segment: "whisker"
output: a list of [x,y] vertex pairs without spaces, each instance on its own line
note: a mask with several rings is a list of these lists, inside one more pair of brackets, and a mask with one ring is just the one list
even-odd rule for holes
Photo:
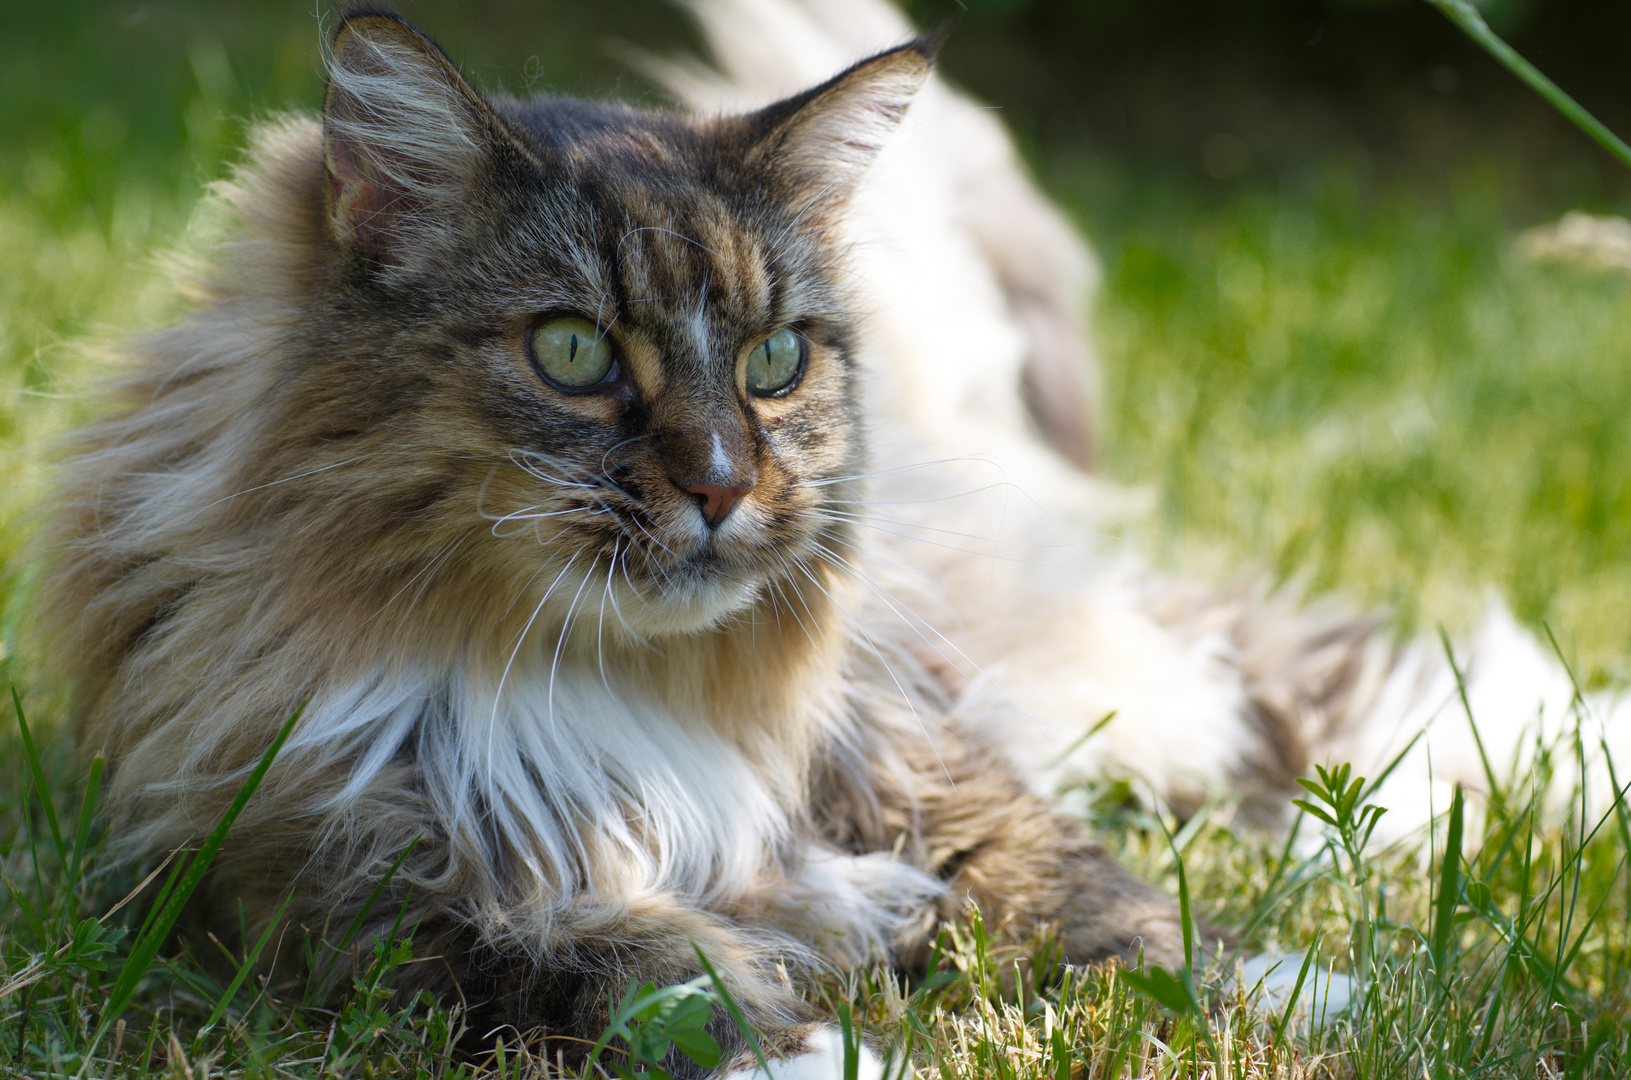
[[438,563],[431,568],[430,573],[426,576],[403,612],[401,617],[398,621],[398,630],[402,626],[429,586],[436,573],[451,560],[452,555],[463,542],[465,538],[461,537],[448,547]]
[[[635,516],[628,519],[655,545],[667,554],[677,558],[676,554],[667,546],[650,533],[640,521]],[[659,563],[653,563],[662,569]]]
[[655,232],[667,234],[694,246],[717,259],[718,255],[708,247],[689,237],[674,230],[659,226],[642,226],[629,229],[620,239],[614,250],[614,255],[620,268],[625,257],[621,253],[621,248],[626,241],[637,234],[645,232]]
[[600,475],[609,478],[610,469],[608,461],[612,454],[625,447],[651,437],[649,432],[633,436],[614,444],[603,453],[600,465]]
[[602,340],[621,317],[621,311],[615,313],[611,322],[602,327],[601,322],[601,314],[607,301],[612,298],[610,291],[603,291],[597,303],[597,311],[595,320],[597,337],[597,341]]
[[827,499],[827,505],[849,505],[872,506],[903,505],[919,505],[950,501],[984,493],[988,491],[1018,487],[1012,481],[1001,481],[949,494],[913,499]]
[[[604,630],[607,599],[611,598],[615,568],[621,539],[614,543],[614,548],[608,562],[607,575],[600,603],[596,635],[597,653],[597,664],[603,685],[610,693],[610,688],[605,669]],[[614,614],[616,609],[614,599]]]
[[559,510],[543,512],[533,512],[536,507],[515,511],[492,519],[491,535],[503,539],[516,534],[500,531],[505,524],[513,522],[537,522],[546,519],[581,513],[599,514],[609,512],[604,508],[585,506],[578,506]]
[[592,489],[599,486],[592,480],[573,480],[545,473],[537,462],[569,472],[580,467],[571,462],[537,450],[516,448],[509,452],[510,460],[525,472],[541,480],[561,486]]
[[[813,542],[817,555],[829,564],[866,585],[873,593],[945,663],[963,677],[995,690],[1018,714],[1026,719],[1053,744],[1055,733],[1070,734],[1060,725],[1045,722],[1028,711],[985,669],[936,627],[847,559],[818,542]],[[955,659],[947,654],[924,633],[925,629],[955,654]],[[962,663],[972,668],[978,680],[962,668]]]
[[547,589],[517,636],[502,673],[495,695],[489,720],[487,766],[491,776],[494,732],[497,725],[497,714],[502,693],[518,653],[537,618],[567,572],[576,561],[578,554],[573,554]]
[[[793,483],[792,487],[818,487],[847,482],[872,479],[958,463],[973,463],[990,465],[1000,470],[1002,466],[991,458],[975,455],[921,461],[872,471],[812,480],[803,480]],[[1003,480],[998,486],[1011,483]]]
[[876,644],[860,623],[815,576],[801,560],[794,561],[808,580],[827,597],[830,602],[848,619],[855,632],[860,635],[896,686],[909,710],[918,723],[931,749],[952,787],[956,788],[956,783],[938,750],[935,741],[910,694]]
[[433,574],[436,568],[446,560],[453,550],[461,544],[465,538],[461,536],[444,545],[430,561],[410,578],[372,614],[358,626],[365,626],[379,616],[420,578],[425,576],[425,581],[408,608],[409,612],[430,582],[426,574]]
[[200,508],[184,520],[189,521],[211,508],[220,504],[250,493],[304,478],[363,460],[367,455],[360,455],[355,457],[247,488],[215,500]]
[[816,512],[825,515],[863,524],[880,523],[979,541],[995,545],[1042,549],[1047,550],[1080,547],[1090,542],[1085,538],[1067,542],[1049,543],[1004,540],[999,537],[992,537],[933,526],[846,511],[830,509],[823,505]]
[[[999,554],[995,552],[945,543],[928,538],[894,531],[864,520],[853,522],[844,522],[871,529],[881,534],[943,549],[1033,568],[1050,569],[1066,571],[1080,569],[1074,566]],[[803,513],[818,517],[822,516],[822,510],[808,510]],[[1001,541],[988,541],[995,544]]]
[[[780,602],[777,609],[777,620],[780,625],[780,606],[786,606],[789,612],[803,631],[808,641],[815,643],[819,633],[821,644],[826,642],[825,632],[817,625],[814,632],[787,599],[782,589],[782,580],[774,580],[769,584]],[[788,584],[799,598],[800,605],[805,608],[805,613],[809,614],[808,605],[794,583],[789,581]]]
[[553,694],[562,652],[573,625],[578,602],[582,595],[594,570],[592,564],[585,572],[582,580],[570,603],[558,637],[552,661],[546,696],[547,708],[551,724],[554,724]]

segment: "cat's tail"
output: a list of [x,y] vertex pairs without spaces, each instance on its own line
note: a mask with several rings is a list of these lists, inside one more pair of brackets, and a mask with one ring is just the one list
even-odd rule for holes
[[1284,813],[1284,795],[1299,793],[1288,783],[1317,765],[1353,764],[1355,774],[1375,783],[1369,798],[1389,810],[1377,834],[1380,840],[1424,835],[1424,826],[1447,810],[1457,785],[1471,793],[1473,810],[1493,799],[1521,814],[1531,801],[1545,814],[1583,813],[1592,823],[1613,809],[1631,778],[1631,701],[1622,694],[1583,690],[1556,650],[1520,626],[1502,601],[1492,595],[1477,630],[1458,642],[1438,634],[1399,640],[1382,618],[1354,614],[1337,603],[1306,605],[1290,593],[1276,597],[1254,587],[1225,592],[1167,585],[1153,586],[1145,607],[1180,639],[1199,641],[1216,634],[1237,674],[1235,707],[1249,719],[1251,748],[1241,757],[1249,780],[1232,785],[1256,796],[1260,814]]
[[[887,464],[930,452],[948,419],[983,437],[992,453],[1025,441],[1028,454],[1047,448],[1080,467],[1089,466],[1099,374],[1084,333],[1086,306],[1099,278],[1096,262],[1076,232],[1034,185],[995,113],[933,76],[920,91],[897,136],[872,167],[852,209],[852,266],[859,302],[868,315],[864,349],[891,431],[878,451]],[[676,94],[701,112],[762,106],[829,77],[861,58],[917,36],[913,26],[886,0],[684,0],[704,30],[717,69],[681,59],[648,60],[646,66]]]
[[1254,582],[1229,589],[1155,574],[1131,561],[1100,573],[1014,570],[1000,575],[1001,591],[1022,600],[952,631],[965,655],[980,656],[995,679],[969,678],[957,698],[960,713],[1007,744],[1019,765],[1044,788],[1067,787],[1084,780],[1125,779],[1182,813],[1195,811],[1211,796],[1235,803],[1249,820],[1274,829],[1289,826],[1298,778],[1345,763],[1366,780],[1369,800],[1388,809],[1375,835],[1379,842],[1424,837],[1426,826],[1449,808],[1454,787],[1464,788],[1472,815],[1492,802],[1521,815],[1532,801],[1543,816],[1583,815],[1589,828],[1614,808],[1631,779],[1631,696],[1581,689],[1554,647],[1520,627],[1503,603],[1493,597],[1475,632],[1456,641],[1428,633],[1403,640],[1383,617]]

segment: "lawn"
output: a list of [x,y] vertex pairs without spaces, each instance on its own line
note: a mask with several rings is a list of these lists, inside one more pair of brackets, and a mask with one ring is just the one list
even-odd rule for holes
[[[1150,512],[1124,526],[1162,564],[1220,576],[1266,569],[1298,587],[1393,611],[1400,634],[1467,628],[1495,589],[1531,627],[1551,631],[1583,680],[1608,685],[1631,679],[1631,275],[1525,257],[1519,235],[1574,205],[1513,192],[1509,168],[1472,152],[1430,182],[1332,154],[1305,168],[1223,182],[1076,141],[1031,146],[1040,177],[1095,240],[1106,270],[1093,324],[1105,371],[1101,465],[1113,478],[1151,490]],[[95,407],[83,392],[109,371],[105,344],[174,314],[159,262],[204,231],[189,216],[205,182],[223,172],[252,113],[316,103],[315,22],[305,9],[160,7],[136,28],[39,5],[0,44],[0,437],[0,678],[16,687],[40,747],[34,756],[12,723],[0,739],[0,848],[10,899],[0,898],[0,1073],[201,1076],[451,1075],[447,1014],[420,1004],[397,1012],[384,994],[401,954],[384,950],[344,1003],[316,1005],[249,972],[238,946],[174,935],[138,983],[131,1006],[84,1061],[145,910],[139,902],[98,922],[137,882],[97,871],[95,828],[79,816],[86,781],[69,756],[61,724],[67,690],[40,677],[29,638],[30,530],[45,496],[52,441]],[[1071,795],[1128,863],[1253,944],[1354,974],[1360,1005],[1318,1030],[1210,985],[1207,1008],[1173,985],[1137,986],[1113,970],[1058,972],[1044,942],[1015,954],[994,954],[977,919],[948,928],[936,974],[916,984],[879,971],[827,987],[834,1005],[946,1077],[1297,1076],[1622,1076],[1631,1073],[1631,824],[1623,811],[1601,822],[1540,817],[1528,799],[1541,775],[1504,783],[1475,836],[1444,820],[1432,853],[1371,850],[1354,807],[1298,828],[1331,837],[1326,850],[1232,830],[1227,805],[1179,822],[1132,803],[1115,784]],[[576,21],[548,46],[541,68],[572,88],[610,86],[616,65],[573,52],[591,33]],[[548,1063],[514,1055],[466,1071],[508,1076],[540,1074]],[[467,55],[499,55],[500,29],[453,43]],[[537,73],[520,60],[480,76],[517,87]],[[1622,185],[1596,189],[1590,210],[1626,212]]]

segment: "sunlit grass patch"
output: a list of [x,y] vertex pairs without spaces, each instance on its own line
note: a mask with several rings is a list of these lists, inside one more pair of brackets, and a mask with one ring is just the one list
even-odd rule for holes
[[1469,626],[1493,585],[1531,625],[1548,621],[1594,675],[1626,676],[1631,642],[1631,416],[1631,276],[1532,263],[1516,252],[1498,188],[1475,173],[1459,185],[1447,205],[1405,189],[1363,190],[1337,172],[1299,192],[1247,191],[1215,206],[1179,185],[1119,186],[1114,175],[1088,173],[1073,183],[1091,221],[1101,223],[1108,274],[1097,322],[1107,371],[1105,463],[1112,475],[1155,488],[1159,514],[1139,538],[1187,566],[1224,552],[1231,565],[1262,568],[1398,612],[1402,627]]

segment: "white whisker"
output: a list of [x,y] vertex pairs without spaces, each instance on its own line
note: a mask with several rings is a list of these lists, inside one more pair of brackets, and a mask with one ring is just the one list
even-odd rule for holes
[[228,501],[253,492],[291,482],[364,460],[364,455],[355,457],[258,485],[247,488],[215,500],[201,507],[185,520],[190,521],[209,509]]
[[799,481],[790,486],[798,488],[827,486],[842,483],[868,480],[931,468],[949,464],[968,462],[991,465],[1001,471],[1001,466],[991,459],[978,456],[965,456],[923,461],[872,471],[819,479]]
[[597,653],[597,662],[602,684],[610,693],[610,688],[605,669],[604,629],[607,600],[612,598],[614,614],[622,615],[618,612],[613,594],[613,578],[621,543],[621,537],[614,544],[614,549],[608,561],[606,579],[600,603],[596,635]]
[[[866,520],[839,519],[827,518],[835,523],[841,522],[871,529],[884,535],[942,549],[1033,568],[1067,570],[1076,569],[1069,565],[1004,555],[991,551],[957,545],[893,530]],[[827,515],[822,510],[811,510],[804,513],[821,518]],[[979,537],[973,537],[994,544],[1003,542]]]
[[[1091,542],[1086,538],[1067,542],[1049,543],[1004,540],[999,537],[993,537],[881,517],[831,509],[823,505],[817,512],[831,518],[838,518],[870,526],[874,523],[892,525],[907,529],[914,529],[985,542],[994,545],[1050,550],[1081,547]],[[908,539],[917,539],[901,533],[889,533]]]
[[424,577],[424,581],[407,610],[410,611],[428,585],[430,578],[439,567],[463,541],[464,537],[459,537],[442,547],[431,560],[408,580],[372,614],[358,626],[365,626],[380,615],[418,580]]
[[508,657],[495,692],[491,713],[489,718],[487,747],[488,753],[487,767],[490,776],[494,732],[496,728],[500,700],[516,658],[531,628],[545,605],[577,558],[575,553],[561,569],[556,578],[544,592],[537,605],[516,637],[514,645]]
[[800,560],[794,560],[806,579],[816,586],[846,618],[874,655],[897,688],[904,702],[921,729],[930,748],[944,772],[949,783],[955,788],[955,781],[939,752],[934,739],[920,713],[912,696],[876,644],[863,628],[861,624],[816,577],[812,571]]
[[563,650],[573,625],[578,602],[594,571],[593,564],[586,570],[578,588],[570,603],[560,631],[558,635],[551,666],[546,697],[547,714],[552,724],[555,720],[554,711],[554,692],[559,665]]
[[[971,682],[977,677],[980,684],[995,690],[1018,714],[1026,719],[1054,745],[1054,734],[1062,730],[1058,725],[1046,723],[1029,712],[989,673],[928,620],[917,613],[843,556],[816,542],[814,546],[819,558],[867,586],[880,601],[923,641],[946,665]],[[947,654],[926,634],[925,629],[955,654],[955,659]],[[973,675],[963,669],[962,663],[973,669]]]

